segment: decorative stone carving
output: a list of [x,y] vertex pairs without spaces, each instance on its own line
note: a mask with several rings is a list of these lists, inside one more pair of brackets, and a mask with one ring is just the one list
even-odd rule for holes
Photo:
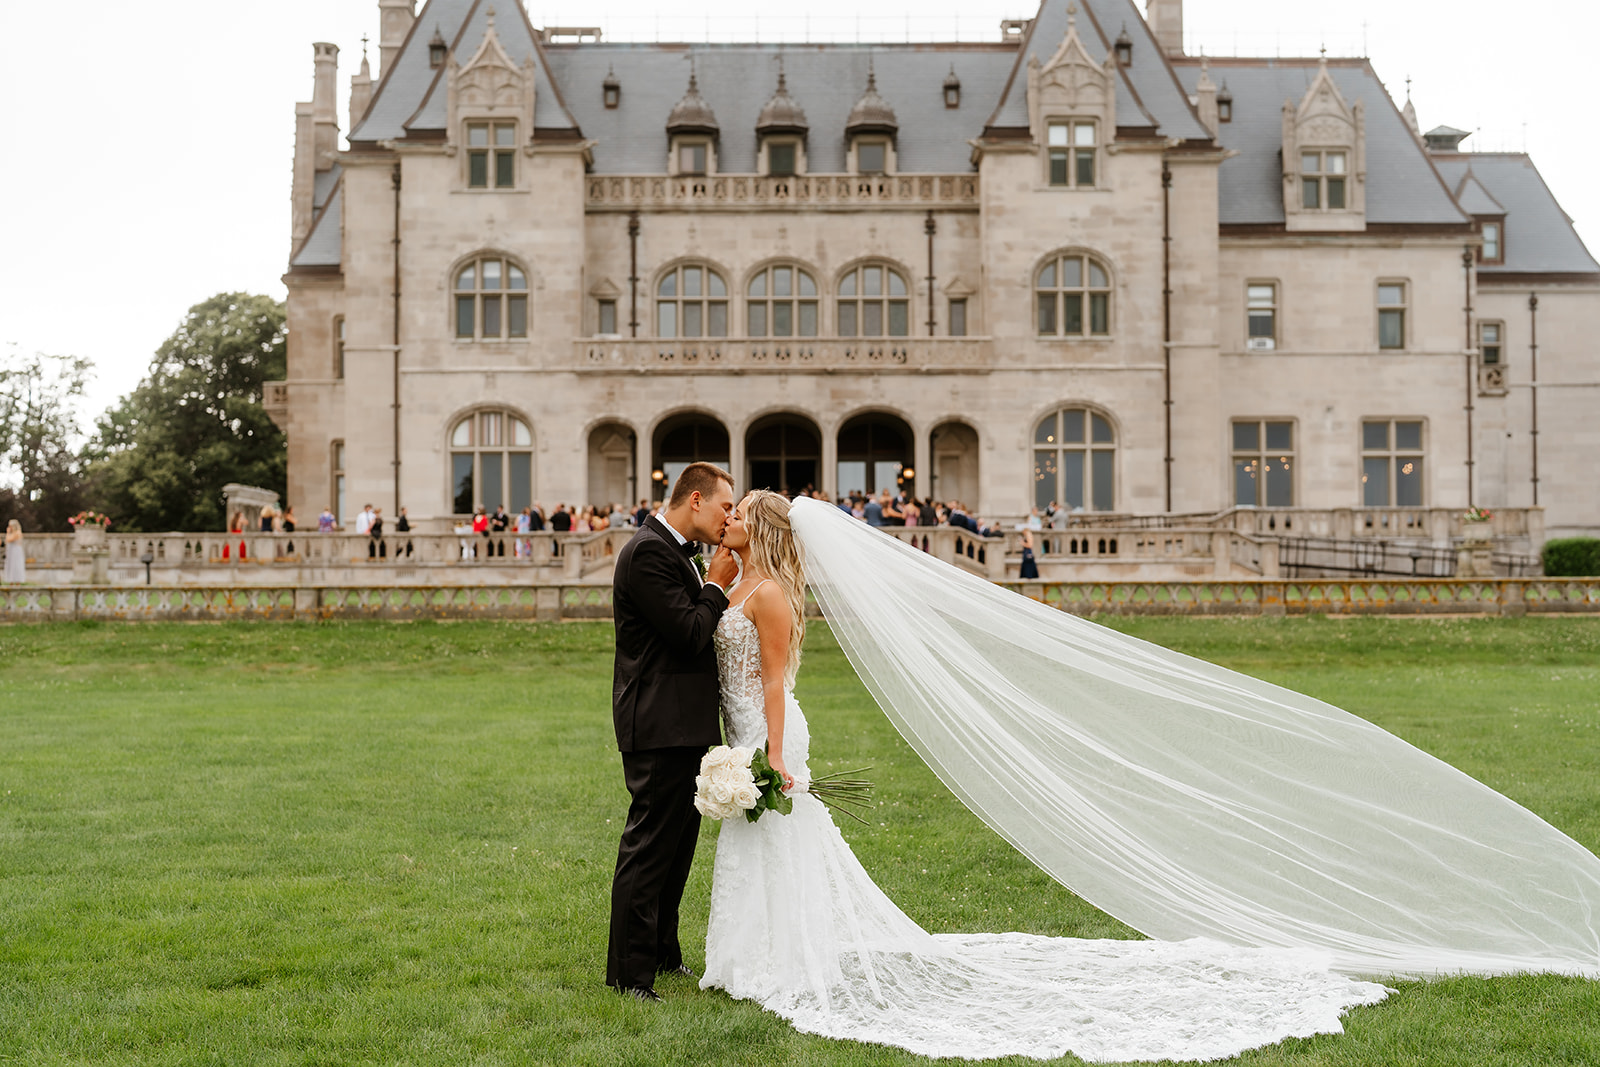
[[[1286,227],[1289,231],[1363,231],[1365,227],[1365,145],[1364,104],[1358,100],[1353,107],[1346,102],[1330,74],[1325,56],[1302,100],[1284,102],[1282,126],[1283,198]],[[1305,208],[1301,188],[1301,152],[1343,152],[1347,165],[1342,177],[1344,185],[1344,208]]]
[[1030,58],[1028,69],[1028,98],[1030,131],[1036,145],[1042,150],[1046,140],[1046,124],[1054,118],[1098,119],[1101,144],[1108,144],[1113,139],[1116,127],[1115,98],[1118,69],[1114,53],[1108,50],[1104,62],[1096,62],[1087,51],[1077,30],[1076,7],[1073,3],[1068,10],[1068,30],[1061,43],[1048,61],[1040,65],[1036,56]]
[[518,119],[523,144],[530,144],[533,140],[536,81],[533,60],[531,56],[519,67],[512,61],[499,39],[495,26],[495,14],[490,8],[484,37],[478,49],[465,65],[458,65],[452,56],[447,73],[448,114],[447,143],[455,146],[462,135],[461,123],[468,118]]

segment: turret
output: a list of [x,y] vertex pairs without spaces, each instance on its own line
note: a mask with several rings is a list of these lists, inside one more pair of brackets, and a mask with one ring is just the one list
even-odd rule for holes
[[361,64],[358,74],[351,77],[348,120],[352,132],[361,120],[370,104],[373,91],[373,82],[366,50],[366,40],[364,36]]

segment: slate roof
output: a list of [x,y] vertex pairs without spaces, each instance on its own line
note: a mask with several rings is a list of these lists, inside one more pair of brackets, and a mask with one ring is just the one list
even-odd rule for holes
[[1470,166],[1462,179],[1454,185],[1457,202],[1464,211],[1475,216],[1504,214],[1505,209],[1487,190],[1472,172]]
[[[1282,224],[1285,220],[1282,198],[1282,107],[1286,100],[1301,101],[1317,74],[1318,59],[1216,59],[1210,61],[1211,77],[1220,87],[1225,82],[1233,98],[1233,119],[1219,126],[1218,142],[1239,154],[1221,163],[1219,175],[1219,223],[1224,224]],[[1347,105],[1365,104],[1366,154],[1366,218],[1369,224],[1458,224],[1469,222],[1366,60],[1329,60],[1329,73]],[[1198,59],[1183,59],[1177,73],[1188,91],[1193,92],[1201,73]]]
[[[531,56],[535,70],[535,103],[534,124],[536,129],[574,129],[576,124],[562,102],[562,95],[551,80],[550,69],[527,20],[521,3],[513,0],[496,8],[496,34],[509,59],[519,68]],[[404,124],[407,130],[443,130],[447,124],[448,95],[445,70],[441,67],[415,113]],[[484,39],[489,9],[496,6],[486,0],[477,0],[464,22],[464,26],[451,41],[451,56],[464,67],[475,56]],[[425,54],[427,49],[416,46]]]
[[342,172],[342,165],[335,163],[330,170],[317,172],[314,177],[313,199],[312,206],[314,212],[320,210],[326,203],[329,196],[336,187]]
[[341,265],[342,255],[342,184],[335,188],[328,201],[326,206],[316,218],[309,234],[291,260],[290,267],[337,267]]
[[[1119,69],[1116,104],[1118,127],[1149,128],[1164,136],[1209,141],[1212,135],[1201,124],[1174,72],[1133,0],[1083,0],[1078,4],[1077,29],[1086,51],[1097,63],[1102,61],[1125,26],[1133,44],[1131,66]],[[1028,126],[1026,70],[1030,57],[1036,56],[1042,65],[1050,60],[1067,33],[1069,0],[1044,0],[1023,42],[1007,92],[988,122],[989,126],[1018,128]]]
[[[668,149],[666,118],[686,91],[692,56],[700,92],[721,126],[717,152],[720,171],[752,173],[757,169],[757,118],[776,88],[780,53],[790,96],[804,109],[810,127],[805,144],[809,171],[842,174],[846,169],[845,123],[866,86],[870,64],[875,70],[878,91],[898,116],[897,161],[901,172],[961,173],[971,170],[969,139],[979,137],[1014,63],[1015,48],[1002,45],[707,45],[603,43],[546,47],[548,63],[584,136],[595,141],[592,170],[597,173],[659,173],[665,169]],[[602,103],[602,81],[613,67],[621,89],[619,108],[607,110]],[[960,108],[945,109],[942,86],[953,66],[961,82]]]
[[1600,266],[1591,255],[1529,157],[1521,153],[1439,153],[1432,158],[1447,182],[1460,183],[1470,174],[1505,212],[1503,239],[1505,259],[1504,265],[1480,265],[1479,274],[1486,276],[1523,273],[1600,273]]

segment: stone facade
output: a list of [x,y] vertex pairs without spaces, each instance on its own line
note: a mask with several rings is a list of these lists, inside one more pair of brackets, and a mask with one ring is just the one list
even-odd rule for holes
[[[1180,55],[1182,2],[1163,0],[1154,33],[1129,0],[1046,1],[1024,35],[994,45],[778,47],[550,44],[515,3],[382,0],[384,71],[356,75],[348,150],[330,153],[333,46],[317,45],[314,101],[297,109],[288,379],[269,388],[269,405],[289,438],[289,501],[304,511],[406,506],[418,528],[446,526],[475,504],[604,503],[661,495],[675,467],[697,457],[728,463],[741,484],[840,492],[899,484],[1009,520],[1048,498],[1120,514],[1211,513],[1243,503],[1251,478],[1235,423],[1272,423],[1278,439],[1257,449],[1285,502],[1301,509],[1370,508],[1373,462],[1389,463],[1393,507],[1544,506],[1550,534],[1600,529],[1600,492],[1593,472],[1600,272],[1571,231],[1517,230],[1542,204],[1484,214],[1436,159],[1477,157],[1427,146],[1363,61],[1230,61],[1207,65]],[[1521,259],[1480,263],[1486,218]],[[789,97],[781,128],[755,115],[783,77]],[[1537,295],[1539,423],[1534,437],[1530,297]],[[1479,321],[1503,323],[1498,363],[1484,366]],[[1365,427],[1382,421],[1392,436],[1380,456]],[[1064,408],[1073,414],[1043,442],[1042,421]],[[1124,56],[1111,38],[1125,22],[1132,42]],[[861,172],[881,141],[884,172]],[[780,314],[793,315],[788,336],[772,337]],[[776,151],[795,143],[794,174]]]

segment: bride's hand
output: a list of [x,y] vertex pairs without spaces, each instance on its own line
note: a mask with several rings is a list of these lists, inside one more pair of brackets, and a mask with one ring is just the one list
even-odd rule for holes
[[787,793],[794,785],[794,780],[787,770],[781,755],[769,753],[768,761],[774,772],[778,775],[781,782],[783,791]]

